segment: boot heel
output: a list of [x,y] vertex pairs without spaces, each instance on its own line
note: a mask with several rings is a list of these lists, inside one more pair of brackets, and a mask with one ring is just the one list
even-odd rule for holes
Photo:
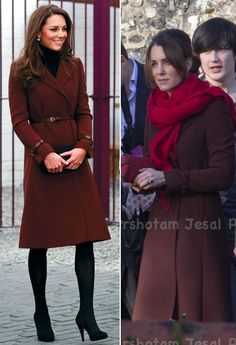
[[78,324],[77,323],[80,332],[82,341],[84,342],[84,329],[82,325]]
[[81,335],[82,341],[84,341],[84,330],[88,333],[90,340],[91,341],[95,341],[104,339],[108,338],[108,337],[107,333],[102,331],[98,328],[96,329],[98,330],[93,331],[90,329],[88,327],[85,320],[78,314],[75,320],[78,327]]

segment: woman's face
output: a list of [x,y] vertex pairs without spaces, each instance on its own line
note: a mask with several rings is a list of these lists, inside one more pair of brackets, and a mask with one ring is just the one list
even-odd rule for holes
[[61,15],[56,14],[51,16],[46,20],[45,26],[44,24],[40,33],[39,31],[38,37],[39,36],[43,45],[48,48],[55,51],[60,51],[68,35],[67,30],[66,22],[64,17]]
[[236,57],[233,54],[233,50],[223,49],[221,50],[211,50],[204,52],[200,54],[200,60],[202,69],[205,74],[206,78],[211,84],[215,85],[227,83],[227,78],[231,79],[234,75],[235,71],[235,61]]
[[170,96],[172,92],[182,81],[182,79],[178,71],[171,65],[166,56],[162,47],[157,45],[155,45],[151,48],[150,55],[150,64],[152,76],[156,84],[159,88],[162,91],[166,91],[169,95]]

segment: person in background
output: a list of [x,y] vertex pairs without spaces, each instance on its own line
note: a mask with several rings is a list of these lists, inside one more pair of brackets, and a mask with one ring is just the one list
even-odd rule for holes
[[[201,78],[207,80],[211,85],[219,87],[229,94],[233,101],[236,109],[236,76],[235,72],[236,60],[236,25],[232,22],[223,18],[216,17],[203,22],[195,31],[192,38],[192,42],[194,53],[202,72]],[[233,321],[236,321],[236,251],[235,238],[236,216],[236,168],[235,170],[235,176],[232,186],[225,192],[221,193],[225,218],[227,227],[227,233],[229,241],[231,253],[231,293],[232,301]]]
[[133,182],[135,188],[145,193],[156,190],[156,197],[150,210],[149,226],[145,239],[133,315],[133,320],[179,320],[183,318],[192,321],[201,321],[210,322],[231,320],[229,271],[230,263],[226,232],[224,227],[223,212],[219,191],[229,187],[233,179],[235,158],[234,145],[234,126],[236,122],[233,101],[221,88],[211,87],[208,82],[199,80],[197,74],[192,74],[193,56],[190,38],[184,31],[176,29],[167,29],[155,35],[147,50],[145,65],[146,76],[153,88],[148,101],[147,124],[144,148],[145,154],[151,158],[156,167],[142,169]]
[[85,329],[92,341],[107,338],[107,333],[100,330],[96,322],[93,306],[94,276],[94,261],[93,242],[106,240],[110,237],[93,177],[87,159],[92,155],[92,118],[88,104],[85,77],[81,60],[73,56],[71,49],[72,27],[71,19],[66,11],[54,5],[44,5],[37,8],[32,14],[29,21],[23,50],[19,58],[12,63],[9,78],[9,100],[12,123],[15,132],[25,147],[24,176],[24,207],[20,232],[19,248],[29,248],[28,267],[35,300],[35,309],[34,318],[38,339],[45,342],[55,341],[55,336],[51,324],[45,293],[47,274],[47,248],[75,245],[75,272],[77,277],[80,297],[80,304],[79,311],[75,319],[83,341]]
[[[139,269],[142,252],[143,240],[145,236],[145,224],[148,217],[148,209],[154,196],[136,196],[131,189],[129,184],[122,181],[121,190],[122,211],[121,216],[122,221],[121,244],[121,315],[123,319],[129,319],[132,317],[133,307],[136,291]],[[122,106],[121,117],[121,146],[122,154],[131,154],[137,156],[142,156],[142,152],[145,122],[146,116],[146,105],[148,96],[150,92],[150,88],[146,85],[144,73],[144,66],[136,60],[129,57],[123,43],[121,43],[121,102]]]

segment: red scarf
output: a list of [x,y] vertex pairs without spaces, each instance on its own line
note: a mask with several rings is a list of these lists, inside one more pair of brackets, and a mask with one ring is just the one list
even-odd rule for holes
[[154,127],[160,129],[158,133],[151,143],[150,150],[150,156],[153,161],[160,170],[169,170],[173,168],[170,162],[170,155],[175,158],[176,145],[179,135],[182,122],[188,118],[202,112],[211,101],[213,98],[223,98],[229,106],[232,117],[236,128],[236,113],[232,99],[221,89],[217,87],[210,86],[208,82],[199,80],[197,75],[190,75],[183,83],[172,92],[171,97],[168,96],[167,92],[160,91],[158,88],[152,91],[148,100],[148,116],[149,120]]

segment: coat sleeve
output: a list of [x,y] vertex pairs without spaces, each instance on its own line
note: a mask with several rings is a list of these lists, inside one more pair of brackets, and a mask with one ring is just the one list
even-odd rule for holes
[[206,132],[208,156],[208,167],[204,169],[194,169],[186,171],[179,169],[164,171],[166,182],[167,190],[172,194],[199,193],[207,193],[224,190],[230,187],[232,183],[234,174],[235,147],[234,126],[226,104],[222,101],[216,101],[209,107],[209,111],[206,115]]
[[92,117],[89,106],[88,102],[88,98],[86,86],[86,80],[83,66],[81,61],[78,57],[76,60],[79,71],[78,70],[79,84],[78,102],[75,117],[77,124],[77,134],[78,140],[75,147],[78,148],[82,148],[86,150],[88,157],[92,156]]
[[[17,63],[12,63],[10,71],[9,80],[9,102],[11,117],[12,122],[14,131],[17,135],[25,147],[27,149],[31,151],[35,149],[37,145],[42,139],[32,127],[29,122],[29,116],[27,106],[27,92],[23,85],[22,81],[15,77],[14,72]],[[39,163],[41,163],[49,153],[54,151],[52,147],[48,143],[44,142],[36,149],[34,156],[35,160]]]

